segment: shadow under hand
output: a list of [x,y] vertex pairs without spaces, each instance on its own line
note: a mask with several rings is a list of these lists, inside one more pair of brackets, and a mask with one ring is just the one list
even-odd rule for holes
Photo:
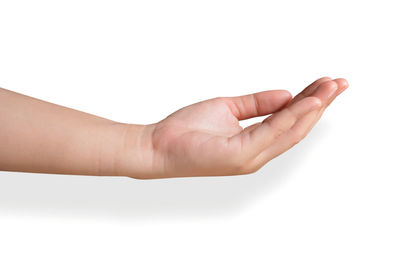
[[111,219],[171,219],[176,218],[185,219],[234,215],[247,206],[256,197],[267,194],[276,189],[295,172],[302,159],[322,137],[326,130],[326,124],[320,123],[305,140],[289,151],[268,163],[265,167],[253,174],[241,176],[223,177],[204,177],[149,180],[139,180],[127,178],[54,175],[0,172],[0,213],[14,213],[38,216],[85,217]]

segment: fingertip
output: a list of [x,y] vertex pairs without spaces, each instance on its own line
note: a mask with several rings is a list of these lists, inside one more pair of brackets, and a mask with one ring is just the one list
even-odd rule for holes
[[293,99],[293,97],[291,93],[290,92],[286,90],[282,90],[282,94],[283,96],[286,100],[288,102]]
[[316,80],[304,89],[300,94],[301,95],[305,97],[313,94],[315,91],[320,85],[326,83],[324,82],[332,81],[332,79],[330,77],[326,76],[324,77],[322,77]]
[[287,99],[292,99],[292,94],[287,90],[271,90],[277,93],[280,97]]
[[332,78],[328,76],[325,76],[320,78],[316,81],[327,81],[332,80]]
[[321,84],[320,87],[336,88],[337,88],[338,84],[333,80],[329,80],[331,81],[327,81]]
[[283,90],[276,90],[266,91],[270,97],[274,97],[277,103],[280,103],[280,107],[279,109],[287,105],[293,98],[292,94],[289,91],[285,90],[281,89]]
[[286,94],[287,98],[288,98],[292,99],[293,97],[291,93],[292,92],[290,92],[287,90],[281,90],[285,93],[283,94]]
[[343,90],[348,88],[349,86],[349,84],[347,80],[343,78],[338,78],[334,80],[337,84],[340,89],[344,89]]

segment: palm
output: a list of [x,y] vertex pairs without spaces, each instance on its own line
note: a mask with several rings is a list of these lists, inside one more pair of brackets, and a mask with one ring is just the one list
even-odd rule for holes
[[223,160],[231,154],[237,152],[238,146],[227,145],[227,138],[242,132],[242,128],[239,124],[239,120],[234,116],[229,106],[222,98],[216,98],[188,106],[177,111],[169,116],[158,124],[153,133],[153,142],[155,149],[155,156],[162,155],[162,160],[166,159],[169,161],[162,164],[165,166],[171,166],[174,170],[181,169],[183,173],[192,172],[185,167],[189,165],[191,169],[202,169],[221,164]]

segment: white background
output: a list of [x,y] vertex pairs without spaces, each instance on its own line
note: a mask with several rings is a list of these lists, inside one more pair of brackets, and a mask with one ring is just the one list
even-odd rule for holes
[[0,172],[0,266],[306,266],[400,266],[400,197],[398,108],[400,59],[399,12],[396,1],[218,1],[36,1],[0,0],[0,86],[15,91],[122,122],[151,124],[181,107],[207,98],[238,95],[269,89],[288,89],[294,94],[320,76],[346,77],[351,87],[331,105],[320,122],[304,141],[254,174],[244,176],[174,179],[143,181],[126,178],[49,175]]

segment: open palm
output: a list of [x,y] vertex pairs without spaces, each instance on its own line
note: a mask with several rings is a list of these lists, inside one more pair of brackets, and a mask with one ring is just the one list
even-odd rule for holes
[[[325,77],[314,82],[293,99],[288,91],[282,90],[266,91],[238,97],[220,97],[204,101],[182,108],[156,124],[152,132],[153,160],[154,168],[162,168],[166,177],[175,176],[233,175],[254,172],[270,160],[282,153],[300,141],[310,130],[320,117],[325,109],[337,95],[347,88],[347,82],[343,79],[332,79]],[[264,115],[273,114],[261,122],[243,129],[238,121]]]

